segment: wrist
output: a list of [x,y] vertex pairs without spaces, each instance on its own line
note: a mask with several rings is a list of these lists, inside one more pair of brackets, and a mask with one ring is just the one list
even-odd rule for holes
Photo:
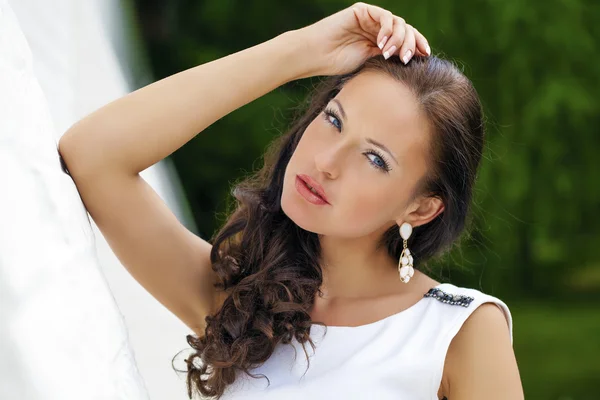
[[278,41],[281,51],[283,52],[285,65],[290,71],[293,77],[292,80],[307,78],[318,75],[318,68],[313,57],[311,57],[311,40],[306,36],[306,32],[300,29],[287,31],[274,38]]

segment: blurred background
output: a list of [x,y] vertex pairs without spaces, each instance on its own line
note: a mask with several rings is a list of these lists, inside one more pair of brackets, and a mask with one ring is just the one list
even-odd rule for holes
[[[475,84],[487,114],[487,145],[475,190],[473,228],[452,252],[430,264],[438,279],[478,289],[503,299],[512,311],[514,326],[514,347],[527,400],[600,400],[600,260],[596,247],[600,242],[600,131],[600,77],[598,72],[600,28],[600,2],[596,0],[525,1],[515,0],[425,0],[410,2],[380,0],[373,3],[403,17],[426,36],[435,54],[455,61]],[[117,97],[174,73],[261,43],[287,30],[298,29],[351,5],[353,1],[321,0],[285,1],[197,0],[57,0],[51,3],[38,0],[11,0],[12,5],[32,49],[36,71],[54,117],[58,136],[79,118]],[[263,165],[261,157],[268,143],[286,130],[292,114],[318,78],[291,82],[220,119],[167,159],[141,173],[188,228],[207,240],[223,222],[232,184]],[[188,347],[184,336],[191,332],[133,280],[115,258],[95,226],[99,260],[126,323],[139,369],[152,399],[186,398],[184,379],[173,370],[171,359]],[[184,363],[176,360],[175,367],[184,368]]]
[[[514,321],[514,346],[527,399],[562,400],[600,399],[600,188],[600,76],[599,72],[600,2],[596,0],[559,0],[537,1],[505,0],[423,0],[415,2],[379,0],[373,3],[405,18],[427,37],[434,53],[457,62],[474,83],[483,101],[487,117],[487,147],[476,188],[474,229],[452,253],[432,264],[441,277],[457,285],[473,287],[504,299],[512,310]],[[156,80],[257,44],[288,30],[301,28],[354,3],[349,1],[329,0],[254,1],[140,0],[134,2],[148,64]],[[232,183],[261,165],[260,156],[269,142],[285,130],[294,106],[305,96],[313,83],[308,79],[287,84],[224,117],[172,155],[201,237],[209,237],[220,224]]]

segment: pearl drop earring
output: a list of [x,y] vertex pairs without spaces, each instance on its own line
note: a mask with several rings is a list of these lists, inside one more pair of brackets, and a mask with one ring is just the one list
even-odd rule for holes
[[398,266],[400,276],[400,280],[404,283],[408,283],[411,278],[414,274],[413,263],[413,258],[410,251],[407,247],[407,241],[410,236],[412,232],[412,225],[406,222],[400,226],[400,234],[403,239],[403,250],[401,254]]

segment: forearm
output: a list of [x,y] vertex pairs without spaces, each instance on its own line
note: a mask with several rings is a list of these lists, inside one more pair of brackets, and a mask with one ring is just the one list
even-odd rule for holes
[[59,143],[59,148],[71,174],[96,173],[100,171],[114,171],[136,174],[165,158],[213,123],[233,111],[289,81],[310,76],[306,61],[308,57],[302,48],[305,44],[293,30],[265,42],[221,58],[180,72],[141,88],[104,106],[76,123],[64,134]]

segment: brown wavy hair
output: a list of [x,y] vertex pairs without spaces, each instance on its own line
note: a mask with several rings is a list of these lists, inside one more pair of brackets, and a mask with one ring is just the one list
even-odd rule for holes
[[[186,360],[188,396],[191,400],[194,390],[204,396],[219,399],[240,371],[254,377],[250,370],[264,363],[271,355],[278,344],[288,344],[294,339],[301,343],[306,354],[305,342],[316,348],[310,336],[311,324],[325,325],[311,320],[309,313],[316,295],[321,295],[322,271],[319,262],[320,247],[317,234],[300,228],[282,212],[280,203],[286,167],[305,129],[347,82],[362,71],[373,70],[386,74],[410,89],[421,106],[433,131],[429,171],[412,196],[424,194],[441,198],[445,210],[428,223],[414,228],[408,242],[416,267],[423,270],[425,261],[448,250],[463,231],[467,222],[473,187],[484,144],[484,124],[481,104],[473,85],[453,63],[435,56],[413,58],[406,66],[396,57],[386,60],[381,56],[371,58],[351,73],[326,77],[320,81],[295,115],[288,131],[273,141],[265,154],[263,168],[233,187],[235,205],[226,222],[212,238],[211,263],[220,281],[215,287],[228,293],[219,311],[206,317],[205,335],[198,337],[189,334],[186,341],[196,351]],[[383,234],[378,244],[385,247],[392,258],[398,259],[402,250],[402,240],[395,225]]]

